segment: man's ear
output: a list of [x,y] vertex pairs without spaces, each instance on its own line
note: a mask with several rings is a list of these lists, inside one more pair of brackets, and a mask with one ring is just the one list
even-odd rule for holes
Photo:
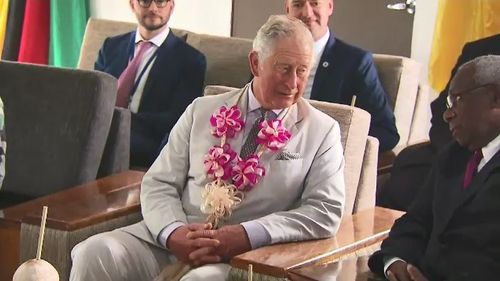
[[289,5],[289,1],[291,0],[284,0],[285,12],[288,16],[289,12],[289,7],[290,9]]
[[132,11],[134,11],[134,2],[133,4],[134,0],[129,0],[129,5]]
[[259,57],[257,52],[255,51],[251,51],[248,56],[249,63],[251,72],[255,78],[259,76]]

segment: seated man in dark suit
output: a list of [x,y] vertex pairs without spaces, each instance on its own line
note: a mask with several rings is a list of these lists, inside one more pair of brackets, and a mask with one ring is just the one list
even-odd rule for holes
[[380,82],[371,54],[361,49],[346,43],[337,38],[329,30],[328,25],[329,17],[333,14],[334,5],[333,0],[285,0],[286,13],[303,21],[308,27],[312,34],[315,41],[314,51],[315,62],[310,72],[309,80],[304,93],[304,98],[350,105],[354,94],[358,97],[355,105],[371,113],[371,124],[369,134],[379,140],[379,151],[386,151],[391,149],[399,142],[399,136],[395,123],[395,118],[384,90]]
[[388,237],[383,243],[380,250],[370,258],[369,265],[372,271],[383,274],[390,280],[454,280],[497,280],[500,275],[500,225],[498,221],[500,213],[500,56],[489,56],[478,57],[460,67],[450,85],[446,108],[443,117],[448,124],[452,137],[455,141],[444,147],[433,166],[430,176],[406,214],[396,221]]
[[131,166],[138,166],[147,167],[151,165],[160,150],[160,143],[163,137],[168,134],[185,109],[194,99],[202,94],[206,64],[204,55],[174,35],[167,25],[169,19],[174,8],[174,0],[129,0],[131,8],[138,20],[139,25],[136,31],[105,39],[94,69],[106,72],[118,78],[117,106],[128,108],[132,111],[131,138]]
[[[446,108],[446,100],[450,83],[449,81],[447,86],[431,104],[432,116],[430,134],[430,143],[409,147],[400,152],[395,161],[389,181],[379,189],[377,196],[377,205],[405,211],[414,199],[420,188],[429,174],[434,160],[440,149],[442,148],[452,140],[447,124],[443,120],[442,116]],[[463,48],[462,53],[452,71],[450,81],[454,76],[460,66],[469,61],[477,57],[491,54],[496,55],[500,55],[500,34],[467,43]]]

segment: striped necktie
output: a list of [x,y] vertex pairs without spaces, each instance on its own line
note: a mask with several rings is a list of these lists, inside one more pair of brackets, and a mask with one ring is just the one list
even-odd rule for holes
[[257,139],[258,132],[260,131],[259,124],[264,120],[266,120],[267,116],[267,111],[261,107],[259,110],[261,115],[260,117],[256,119],[242,147],[240,152],[240,156],[242,159],[246,159],[250,154],[254,153],[258,146]]

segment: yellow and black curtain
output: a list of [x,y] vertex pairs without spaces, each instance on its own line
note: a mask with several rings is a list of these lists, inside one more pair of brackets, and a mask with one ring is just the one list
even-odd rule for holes
[[439,92],[444,89],[450,77],[451,71],[457,60],[465,43],[500,33],[500,0],[439,0],[434,34],[430,59],[429,64],[429,81],[433,89]]

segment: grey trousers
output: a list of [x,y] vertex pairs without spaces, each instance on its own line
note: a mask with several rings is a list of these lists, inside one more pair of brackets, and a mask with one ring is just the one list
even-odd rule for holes
[[[129,233],[119,230],[98,234],[76,245],[71,252],[72,261],[73,263],[70,275],[70,281],[92,281],[96,280],[103,281],[153,281],[160,273],[165,265],[172,263],[177,261],[174,256],[164,249],[159,248],[137,238]],[[199,267],[188,272],[180,281],[221,281],[225,280],[231,267],[227,264],[218,263]]]

